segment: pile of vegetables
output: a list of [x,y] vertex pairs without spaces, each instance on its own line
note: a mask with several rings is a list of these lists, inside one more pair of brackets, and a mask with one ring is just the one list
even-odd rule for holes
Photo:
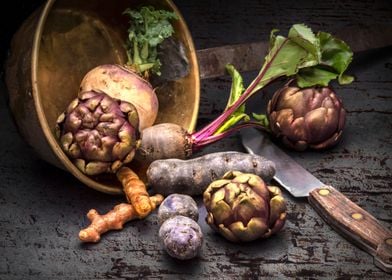
[[[196,222],[198,217],[197,207],[189,197],[177,194],[203,195],[208,214],[207,223],[231,241],[248,241],[269,236],[283,228],[286,216],[286,207],[278,187],[268,187],[264,182],[271,179],[275,171],[273,162],[257,156],[234,152],[217,153],[187,160],[197,151],[245,127],[256,126],[274,133],[295,148],[299,149],[323,147],[334,144],[339,140],[344,123],[344,110],[341,102],[328,86],[331,80],[337,79],[340,84],[352,83],[353,78],[344,74],[352,58],[352,52],[344,42],[325,32],[314,34],[312,30],[303,24],[294,24],[286,37],[277,34],[277,30],[271,31],[269,51],[265,58],[265,62],[255,79],[246,88],[241,76],[231,64],[226,67],[233,80],[229,100],[223,113],[199,131],[190,133],[180,126],[172,123],[154,124],[159,106],[153,87],[148,80],[150,75],[160,75],[160,61],[157,55],[157,46],[174,33],[170,21],[177,19],[176,14],[144,6],[140,10],[128,10],[124,12],[131,17],[128,42],[128,65],[101,65],[88,72],[82,81],[78,96],[58,119],[57,124],[59,141],[64,151],[83,173],[95,176],[105,173],[114,173],[122,184],[128,203],[122,203],[105,215],[100,215],[93,209],[88,214],[91,224],[78,235],[83,242],[97,242],[105,231],[116,229],[121,229],[124,223],[133,219],[147,217],[163,200],[163,195],[176,194],[168,197],[161,206],[158,214],[161,225],[159,235],[166,251],[175,258],[186,259],[196,256],[202,245],[202,231]],[[266,86],[281,78],[288,78],[293,80],[277,93],[268,105],[268,116],[246,114],[245,105],[249,98]],[[125,165],[135,158],[150,164],[147,174],[148,184],[157,195],[150,196],[145,185],[134,172]],[[320,129],[315,132],[311,129],[314,124]]]
[[[341,41],[328,34],[321,32],[316,35],[306,26],[297,24],[290,29],[288,37],[276,35],[274,30],[271,34],[271,47],[264,64],[256,78],[244,90],[242,79],[238,72],[232,67],[227,67],[233,78],[233,84],[228,105],[222,114],[209,124],[200,130],[191,134],[177,124],[165,123],[151,126],[140,131],[140,139],[136,139],[137,144],[129,143],[137,148],[135,152],[140,159],[146,162],[151,162],[158,159],[172,158],[187,159],[196,151],[229,135],[238,129],[248,126],[262,126],[262,122],[250,121],[244,110],[244,104],[250,97],[262,88],[278,78],[285,77],[295,77],[299,87],[307,87],[317,85],[327,85],[331,79],[337,78],[340,83],[352,82],[352,78],[343,74],[351,60],[351,56],[345,54],[349,52],[348,47]],[[343,46],[339,49],[335,49],[331,54],[331,46]],[[108,80],[106,84],[112,84],[113,80]],[[62,119],[66,121],[67,115]],[[335,63],[337,61],[342,63]]]

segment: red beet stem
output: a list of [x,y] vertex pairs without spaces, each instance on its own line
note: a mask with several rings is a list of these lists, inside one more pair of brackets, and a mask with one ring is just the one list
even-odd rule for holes
[[[281,45],[278,50],[274,53],[270,60],[266,63],[262,70],[255,79],[239,98],[230,106],[219,116],[213,121],[209,124],[197,132],[196,132],[191,135],[193,146],[193,150],[197,150],[206,145],[210,144],[219,140],[229,135],[239,129],[229,130],[228,133],[224,133],[217,135],[213,135],[217,130],[235,111],[251,97],[255,92],[254,90],[263,78],[282,47],[285,45],[288,40],[287,38]],[[250,122],[246,127],[260,125],[254,122]],[[245,127],[245,126],[240,126],[240,128]],[[268,82],[269,84],[272,80]]]

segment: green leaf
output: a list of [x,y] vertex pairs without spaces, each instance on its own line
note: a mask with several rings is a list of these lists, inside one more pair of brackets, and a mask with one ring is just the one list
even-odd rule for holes
[[335,73],[325,69],[319,68],[321,67],[315,66],[317,67],[305,68],[300,70],[296,77],[297,83],[300,88],[309,87],[317,85],[324,86],[328,86],[329,82],[332,80],[337,78],[338,74]]
[[130,17],[130,26],[128,30],[128,43],[127,56],[132,59],[128,59],[128,64],[133,65],[135,69],[142,69],[145,71],[149,70],[158,75],[160,74],[160,64],[157,60],[157,46],[167,38],[173,35],[174,29],[170,21],[171,20],[178,19],[177,15],[173,12],[162,10],[157,10],[151,6],[143,6],[138,10],[125,9],[124,13]]
[[[230,94],[227,105],[225,110],[234,104],[240,97],[244,91],[243,79],[239,72],[235,68],[232,64],[227,64],[225,68],[231,77],[232,78],[232,82]],[[243,120],[245,121],[249,121],[249,116],[245,112],[245,103],[244,105],[239,106],[236,111],[231,114],[227,119],[219,128],[214,134],[219,134],[225,131],[229,128],[233,126],[237,123]]]
[[[243,79],[239,72],[237,71],[233,65],[229,64],[228,63],[225,67],[227,72],[228,72],[232,79],[232,82],[230,94],[226,108],[226,109],[230,106],[240,97],[243,92],[245,88],[244,89]],[[245,107],[244,105],[239,107],[237,111],[245,112]]]
[[352,83],[354,81],[354,77],[353,76],[345,75],[340,75],[338,78],[338,80],[339,84],[344,85]]
[[270,33],[269,48],[270,51],[273,47],[275,43],[276,37],[276,33],[280,31],[277,29],[272,29]]
[[274,45],[271,50],[265,58],[265,62],[259,74],[256,78],[250,85],[248,88],[252,88],[251,89],[252,94],[262,88],[267,84],[278,77],[285,76],[290,76],[296,74],[298,70],[298,68],[304,61],[308,55],[308,52],[300,46],[292,41],[284,37],[280,36],[276,36]]
[[303,66],[310,66],[315,65],[319,63],[321,58],[320,41],[318,37],[316,37],[312,30],[305,25],[301,24],[296,24],[292,26],[287,37],[291,40],[306,50],[309,54],[304,63]]
[[308,68],[302,69],[297,76],[297,82],[300,87],[308,87],[317,85],[324,86],[328,86],[329,82],[334,79],[338,79],[339,84],[350,84],[355,79],[351,76],[345,75],[343,74],[352,60],[353,54],[350,48],[346,43],[339,39],[335,38],[330,34],[325,32],[319,32],[317,35],[320,41],[321,58],[320,65]]
[[335,70],[341,75],[346,70],[348,66],[351,62],[353,58],[353,53],[348,45],[343,41],[339,39],[335,38],[330,34],[325,32],[319,32],[318,34],[321,44],[321,50],[322,54],[321,63],[329,66]]

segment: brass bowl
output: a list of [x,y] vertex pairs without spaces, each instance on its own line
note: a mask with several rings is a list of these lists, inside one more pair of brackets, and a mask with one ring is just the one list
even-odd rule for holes
[[[169,0],[152,0],[148,1],[120,0],[113,1],[101,0],[48,0],[44,6],[29,17],[14,36],[11,47],[11,53],[6,65],[6,79],[10,100],[10,107],[19,130],[26,142],[33,147],[40,157],[52,164],[68,171],[86,185],[99,191],[111,194],[122,194],[121,186],[114,175],[89,177],[80,172],[62,150],[55,135],[56,119],[67,106],[69,102],[77,96],[80,83],[84,75],[97,65],[109,63],[126,64],[125,42],[130,18],[122,14],[125,9],[149,4],[155,7],[174,11],[180,18],[174,23],[175,35],[183,44],[189,61],[190,71],[189,75],[169,84],[161,94],[158,88],[159,109],[157,123],[166,122],[176,123],[191,131],[195,128],[199,106],[200,88],[199,70],[194,45],[188,27],[176,6]],[[142,172],[140,166],[134,166]]]

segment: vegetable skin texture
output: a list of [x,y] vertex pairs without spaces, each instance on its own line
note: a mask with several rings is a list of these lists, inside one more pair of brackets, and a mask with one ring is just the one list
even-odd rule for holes
[[220,152],[208,154],[203,156],[187,160],[173,159],[157,160],[151,163],[147,171],[147,178],[148,184],[154,192],[159,193],[165,196],[175,193],[191,195],[201,195],[212,181],[216,180],[222,177],[226,172],[234,170],[246,173],[252,173],[258,175],[265,181],[271,180],[275,173],[275,167],[274,163],[261,156],[232,151]]
[[258,175],[242,173],[237,171],[229,171],[222,178],[211,183],[203,194],[203,201],[207,211],[206,221],[209,226],[227,239],[233,242],[247,242],[262,238],[267,238],[281,230],[285,224],[287,207],[281,191],[278,187],[272,186],[268,186]]
[[139,179],[138,175],[131,170],[130,168],[126,167],[121,167],[116,174],[117,177],[123,186],[123,190],[126,196],[128,203],[132,204],[137,214],[141,218],[143,218],[150,214],[157,206],[156,201],[157,203],[158,198],[160,203],[164,197],[158,194],[156,196],[157,200],[151,201],[149,194],[148,194],[146,186],[143,181]]
[[[117,205],[110,211],[106,215],[101,215],[94,209],[92,209],[88,212],[87,217],[91,222],[91,223],[87,228],[83,229],[79,232],[79,239],[83,242],[91,242],[96,243],[101,239],[101,235],[106,232],[110,230],[120,230],[123,228],[123,224],[127,222],[138,218],[142,218],[136,212],[134,207],[130,204],[122,203]],[[154,209],[161,203],[162,199],[163,198],[159,195],[155,196],[151,196],[150,199],[151,203]]]
[[82,93],[70,103],[66,110],[58,117],[56,127],[56,134],[64,151],[71,159],[75,165],[84,173],[88,175],[97,175],[103,173],[115,173],[122,165],[131,161],[134,157],[139,135],[138,129],[139,121],[137,110],[131,103],[121,100],[112,98],[104,92],[92,91],[87,91]]
[[150,163],[158,159],[177,158],[182,159],[189,158],[192,154],[192,139],[187,131],[179,125],[171,123],[161,123],[145,129],[141,132],[141,137],[135,157],[143,162]]
[[159,230],[159,238],[163,246],[166,251],[171,257],[176,258],[181,260],[185,260],[193,258],[198,255],[203,243],[203,234],[199,225],[192,219],[188,217],[178,215],[167,220],[163,223]]
[[199,217],[198,207],[195,201],[192,197],[188,195],[178,194],[171,194],[165,198],[159,207],[158,212],[158,221],[161,226],[167,219],[168,219],[178,215],[185,216],[190,218],[197,222]]
[[128,68],[115,64],[104,64],[91,69],[84,77],[80,85],[80,94],[85,91],[102,91],[115,99],[127,101],[135,106],[139,116],[139,131],[141,131],[145,128],[153,125],[157,117],[159,107],[156,93],[151,84],[137,73]]
[[288,147],[299,151],[303,151],[309,148],[317,150],[324,149],[334,146],[341,140],[345,123],[346,113],[342,101],[330,87],[314,87],[301,89],[293,85],[288,84],[275,92],[272,98],[268,103],[267,114],[272,133],[284,143]]

